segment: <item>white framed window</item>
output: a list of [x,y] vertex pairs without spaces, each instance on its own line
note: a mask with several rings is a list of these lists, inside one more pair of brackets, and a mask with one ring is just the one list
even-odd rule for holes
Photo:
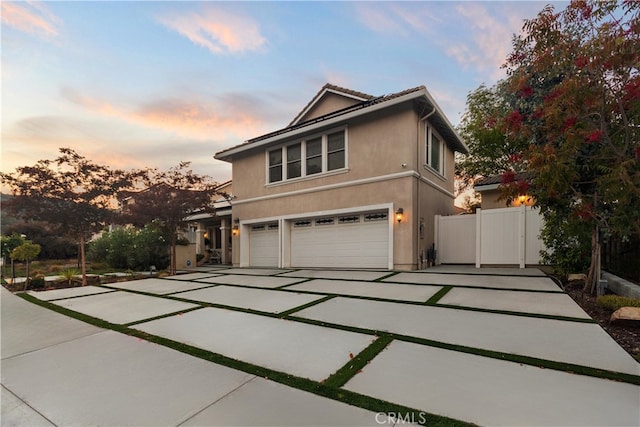
[[346,128],[332,130],[326,133],[314,135],[306,139],[268,150],[266,154],[267,160],[267,180],[268,184],[288,181],[346,169],[347,161],[347,135]]
[[442,138],[435,132],[431,126],[426,126],[425,131],[425,165],[436,171],[441,175],[444,175],[445,151],[444,142]]

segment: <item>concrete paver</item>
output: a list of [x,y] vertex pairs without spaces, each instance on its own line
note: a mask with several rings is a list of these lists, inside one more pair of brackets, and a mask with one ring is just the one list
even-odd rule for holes
[[164,279],[185,281],[210,277],[214,277],[220,275],[213,272],[192,272],[194,273],[180,274],[173,276],[168,276],[164,278]]
[[55,304],[66,308],[117,324],[124,324],[189,309],[198,305],[126,292],[119,291],[114,292],[54,301]]
[[398,303],[360,300],[337,297],[330,300],[297,312],[293,316],[376,330],[381,330],[453,344],[586,366],[639,375],[640,365],[620,347],[596,324],[478,312],[441,307],[410,305]]
[[215,308],[205,308],[176,316],[160,319],[136,325],[135,328],[148,333],[188,344],[233,358],[299,376],[316,380],[324,380],[350,360],[350,353],[355,355],[371,343],[372,336],[279,319]]
[[57,425],[72,426],[103,425],[176,425],[189,418],[254,377],[247,374],[224,367],[145,341],[111,331],[106,331],[19,356],[2,360],[2,385]]
[[178,297],[203,302],[219,304],[242,308],[255,310],[272,313],[280,313],[325,297],[321,295],[303,294],[288,292],[269,290],[243,288],[232,286],[220,285],[214,287],[190,291],[177,294]]
[[113,290],[96,286],[82,286],[84,287],[79,287],[56,289],[44,291],[28,291],[27,293],[41,300],[46,301],[82,296],[90,295],[109,292],[113,292]]
[[437,302],[442,304],[489,309],[551,315],[590,319],[589,315],[576,304],[566,293],[543,293],[539,292],[490,290],[485,289],[453,288]]
[[[18,298],[2,288],[2,425],[143,425],[378,425],[381,419],[376,414],[243,373],[142,340],[93,327]],[[640,366],[596,324],[473,311],[455,308],[365,300],[352,297],[404,298],[407,302],[426,300],[445,285],[454,286],[438,303],[456,306],[584,318],[584,312],[538,270],[495,269],[443,266],[424,272],[398,273],[380,282],[372,281],[389,274],[381,271],[246,269],[192,270],[180,280],[156,279],[109,284],[157,294],[174,293],[180,297],[276,313],[322,298],[324,293],[345,294],[297,312],[294,316],[350,326],[385,331],[454,344],[640,375]],[[486,425],[639,425],[640,386],[395,340],[345,385],[345,389],[434,413]],[[372,342],[374,336],[221,308],[203,308],[183,314],[141,323],[132,327],[272,370],[320,381],[324,380]],[[57,293],[70,298],[53,302],[114,323],[127,323],[198,306],[174,300],[119,291],[95,294],[87,287]],[[269,289],[287,285],[284,290]]]
[[325,398],[260,378],[255,378],[184,423],[183,426],[376,426],[375,417],[376,413]]
[[160,295],[164,295],[196,289],[206,287],[211,285],[204,283],[199,283],[183,281],[160,279],[156,278],[113,283],[106,285],[107,286],[120,289],[137,291]]
[[425,302],[442,288],[438,286],[414,285],[407,285],[391,283],[347,281],[335,280],[316,279],[296,285],[288,286],[287,289],[294,290],[331,293],[331,294],[361,296],[406,301],[421,302]]
[[216,277],[201,279],[197,279],[198,282],[205,283],[236,285],[249,286],[265,288],[274,288],[300,282],[307,279],[297,278],[275,277],[268,276],[248,275],[230,274]]
[[550,291],[561,292],[561,289],[550,279],[546,277],[512,277],[496,275],[492,276],[488,276],[473,274],[451,274],[429,273],[422,272],[418,273],[412,272],[400,273],[382,280],[386,282],[394,282],[423,284],[446,285],[472,287],[481,287],[507,289],[532,290]]
[[1,355],[2,359],[53,345],[100,332],[101,329],[52,311],[40,307],[23,300],[4,288],[0,286],[1,318]]
[[9,391],[2,385],[0,398],[1,404],[1,414],[0,421],[2,426],[27,426],[31,427],[54,426],[53,424],[32,408]]
[[640,386],[545,369],[489,358],[409,343],[393,341],[391,345],[345,385],[346,389],[425,411],[482,425],[529,426],[576,426],[581,425],[606,426],[640,426],[640,412],[637,405],[640,400]]
[[439,265],[426,269],[428,270],[420,271],[428,274],[433,273],[466,274],[489,275],[499,275],[515,277],[522,276],[534,276],[547,277],[544,272],[537,268],[497,267],[489,267],[475,268],[475,266],[465,265]]
[[289,272],[291,270],[264,268],[229,268],[223,271],[226,274],[251,275],[259,275],[266,276]]
[[361,280],[372,281],[391,274],[387,271],[374,271],[352,270],[324,270],[304,269],[277,275],[281,277],[295,277],[314,278],[331,279],[354,280]]

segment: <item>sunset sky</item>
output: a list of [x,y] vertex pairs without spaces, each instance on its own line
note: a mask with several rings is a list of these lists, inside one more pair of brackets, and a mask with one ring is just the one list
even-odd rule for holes
[[57,156],[59,147],[70,147],[92,160],[119,168],[148,167],[168,168],[182,161],[191,161],[196,172],[224,181],[231,178],[231,165],[212,159],[215,152],[287,125],[325,83],[330,83],[377,96],[424,84],[454,124],[458,124],[468,93],[483,83],[491,85],[505,74],[500,66],[511,49],[511,35],[520,31],[524,19],[533,18],[546,2],[127,2],[3,2],[1,38],[2,172]]

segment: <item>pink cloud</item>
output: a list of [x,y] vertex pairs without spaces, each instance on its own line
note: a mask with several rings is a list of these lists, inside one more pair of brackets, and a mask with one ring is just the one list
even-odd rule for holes
[[64,88],[60,91],[63,97],[93,113],[109,117],[114,117],[126,122],[159,130],[167,131],[179,136],[203,140],[209,140],[226,138],[247,139],[265,131],[267,114],[252,106],[251,100],[239,95],[224,95],[213,101],[209,100],[169,98],[154,100],[138,106],[130,107],[114,104],[104,100],[90,97],[80,93],[70,88]]
[[48,37],[56,37],[59,33],[59,28],[60,20],[43,4],[39,2],[31,2],[21,3],[2,1],[0,7],[2,18],[2,23],[29,34]]
[[158,17],[158,21],[168,28],[177,32],[195,44],[204,47],[214,54],[236,53],[261,50],[266,44],[266,39],[260,32],[260,28],[256,22],[248,17],[229,13],[219,9],[207,9],[206,11]]

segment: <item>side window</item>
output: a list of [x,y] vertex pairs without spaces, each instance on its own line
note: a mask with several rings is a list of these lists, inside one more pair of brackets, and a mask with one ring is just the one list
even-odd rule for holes
[[425,164],[439,173],[439,174],[444,175],[444,141],[428,126],[425,133]]

